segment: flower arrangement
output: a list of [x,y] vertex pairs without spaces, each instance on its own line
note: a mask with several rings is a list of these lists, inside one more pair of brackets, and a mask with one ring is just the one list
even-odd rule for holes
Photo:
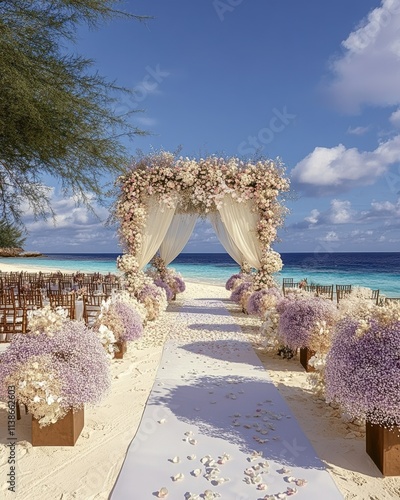
[[358,320],[357,334],[361,334],[365,330],[369,328],[370,320],[373,318],[380,318],[381,322],[389,323],[397,319],[400,320],[400,304],[393,303],[384,307],[377,306],[374,301],[371,300],[371,290],[363,287],[354,287],[350,293],[342,299],[340,300],[338,308],[340,317],[346,318],[346,317],[350,316]]
[[168,304],[165,290],[157,286],[153,283],[146,284],[138,293],[137,296],[138,301],[144,305],[146,309],[147,314],[146,319],[151,321],[156,319],[160,316],[161,312],[165,310]]
[[163,289],[165,291],[166,295],[167,302],[169,302],[173,299],[174,295],[174,293],[170,286],[160,278],[156,278],[154,281],[154,284],[159,287]]
[[[109,344],[119,341],[130,341],[138,339],[143,334],[143,317],[136,306],[135,301],[129,298],[124,294],[115,294],[102,303],[100,312],[92,328],[98,332],[99,336],[103,339],[103,345],[106,345],[106,350],[110,353]],[[114,335],[111,337],[110,332]],[[107,338],[110,341],[106,342]]]
[[333,302],[319,297],[299,297],[295,294],[291,294],[278,302],[276,308],[279,314],[279,326],[278,331],[283,343],[293,349],[308,347],[310,349],[319,353],[326,353],[330,346],[332,331],[337,319],[337,310]]
[[252,270],[251,266],[244,260],[241,262],[240,269],[240,273],[243,274],[250,274]]
[[327,355],[328,354],[324,354],[316,352],[308,361],[308,365],[312,367],[315,371],[308,374],[308,378],[310,383],[311,389],[319,398],[325,399],[326,397],[325,390],[326,392],[326,380],[325,375]]
[[254,315],[264,318],[269,310],[275,308],[277,301],[283,298],[280,290],[274,286],[270,288],[266,288],[253,292],[248,301],[247,309],[248,313]]
[[115,209],[116,218],[120,221],[120,238],[129,256],[125,262],[119,262],[118,267],[125,272],[133,273],[138,270],[136,256],[140,253],[147,216],[147,208],[150,198],[156,198],[159,204],[175,208],[177,212],[196,212],[203,215],[221,208],[225,196],[230,194],[238,203],[252,202],[253,210],[258,213],[257,235],[262,249],[261,265],[256,277],[255,288],[275,285],[270,273],[278,272],[283,266],[279,255],[270,249],[271,243],[275,240],[278,226],[282,224],[286,211],[278,199],[279,194],[289,190],[289,183],[280,160],[260,160],[254,163],[244,161],[238,158],[224,158],[213,156],[196,160],[188,158],[176,158],[171,153],[162,152],[136,158],[129,171],[117,179],[120,193]]
[[366,418],[369,422],[387,427],[400,426],[400,320],[394,309],[381,312],[380,318],[376,316],[368,319],[367,324],[360,329],[360,320],[349,315],[340,320],[337,325],[331,348],[327,356],[325,373],[326,383],[326,397],[328,402],[337,402],[351,417],[361,419]]
[[133,296],[137,297],[139,291],[147,285],[153,284],[152,278],[148,276],[142,271],[138,271],[138,262],[131,254],[126,254],[117,258],[117,265],[119,269],[124,272],[124,289],[128,292]]
[[131,307],[137,312],[140,317],[142,325],[146,325],[146,319],[147,313],[144,305],[139,302],[136,297],[131,295],[125,289],[120,291],[116,292],[112,295],[113,300],[121,301],[127,304]]
[[31,334],[39,335],[44,333],[51,337],[58,332],[68,318],[68,312],[61,307],[58,307],[53,310],[49,304],[44,307],[39,309],[32,310],[27,312],[28,324],[28,328]]
[[254,290],[252,281],[247,280],[245,281],[241,281],[241,283],[233,289],[232,294],[231,292],[230,300],[238,304],[241,304],[243,297],[245,293],[252,293]]
[[179,273],[175,273],[173,277],[173,281],[171,285],[172,290],[175,294],[182,293],[186,290],[186,285],[182,277]]
[[180,274],[175,271],[175,269],[166,267],[164,260],[160,256],[157,255],[150,261],[151,267],[146,271],[146,275],[152,277],[156,285],[165,289],[168,302],[174,298],[176,294],[184,292],[186,288],[185,282]]
[[123,325],[123,330],[118,336],[117,340],[122,341],[132,341],[138,339],[143,333],[143,327],[142,322],[140,316],[136,310],[132,307],[126,303],[120,300],[116,300],[111,306],[115,312],[117,316],[121,321]]
[[112,330],[108,328],[105,324],[100,324],[94,329],[105,351],[108,358],[110,359],[114,358],[115,352],[115,345],[117,341]]
[[37,330],[23,335],[16,335],[3,355],[0,365],[0,397],[6,397],[7,387],[14,385],[18,401],[26,405],[28,410],[41,426],[49,425],[64,417],[70,409],[77,410],[88,404],[95,404],[99,402],[110,387],[109,364],[105,353],[96,335],[86,327],[83,322],[65,320],[49,330],[46,326],[41,332]]
[[225,285],[226,290],[231,291],[233,291],[236,286],[246,278],[246,275],[243,273],[235,273],[237,274],[233,274],[227,281]]
[[270,348],[277,349],[283,345],[278,335],[279,315],[277,311],[276,306],[279,300],[283,299],[281,291],[277,288],[273,287],[270,288],[254,291],[250,297],[248,303],[248,313],[256,315],[263,319],[263,321],[260,330],[264,338],[264,344],[265,348],[270,349]]
[[125,286],[125,291],[127,292],[139,302],[146,309],[146,316],[145,321],[156,319],[166,308],[168,304],[165,291],[155,285],[153,279],[141,271],[137,271],[135,267],[131,268],[129,263],[136,260],[130,255],[126,254],[119,258],[118,262],[121,269],[125,270],[124,280]]
[[282,342],[278,334],[279,320],[279,314],[276,308],[276,302],[275,305],[270,307],[266,312],[264,317],[264,321],[261,326],[260,330],[263,335],[265,339],[265,347],[268,349],[278,349],[282,347]]
[[283,265],[280,254],[270,249],[269,246],[263,247],[263,249],[261,261],[261,265],[260,269],[256,275],[255,274],[254,283],[255,289],[261,289],[265,287],[276,287],[277,284],[275,280],[272,275],[276,273],[282,269]]

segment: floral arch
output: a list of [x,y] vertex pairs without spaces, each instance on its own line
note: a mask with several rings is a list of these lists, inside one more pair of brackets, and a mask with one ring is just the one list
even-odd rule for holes
[[126,280],[132,291],[137,289],[143,269],[158,252],[158,265],[168,265],[180,253],[188,241],[199,216],[209,218],[220,241],[229,255],[242,267],[254,268],[257,272],[253,282],[256,289],[275,284],[272,275],[283,267],[280,255],[270,248],[277,235],[277,229],[282,223],[287,210],[279,199],[280,194],[289,190],[289,182],[279,161],[263,160],[252,163],[233,158],[221,158],[213,156],[197,160],[186,158],[176,159],[172,153],[162,152],[136,159],[129,171],[116,181],[121,191],[116,206],[116,215],[120,222],[119,235],[126,253],[117,261],[119,269],[125,273]]

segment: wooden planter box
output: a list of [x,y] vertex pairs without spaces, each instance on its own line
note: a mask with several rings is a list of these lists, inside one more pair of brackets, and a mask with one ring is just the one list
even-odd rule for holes
[[307,348],[300,348],[300,362],[301,364],[304,368],[306,372],[313,372],[315,371],[314,367],[310,366],[308,363],[311,357],[315,355],[317,353],[316,352],[306,347]]
[[384,476],[400,476],[400,427],[395,427],[392,431],[379,425],[373,424],[367,421],[366,426],[366,451],[376,465]]
[[41,427],[36,419],[32,417],[32,446],[74,446],[84,426],[84,408],[74,412],[70,410],[63,419],[59,420],[55,423],[47,426]]
[[119,341],[115,343],[115,344],[118,349],[119,350],[114,353],[114,357],[117,359],[123,359],[124,354],[127,352],[127,342],[125,341]]

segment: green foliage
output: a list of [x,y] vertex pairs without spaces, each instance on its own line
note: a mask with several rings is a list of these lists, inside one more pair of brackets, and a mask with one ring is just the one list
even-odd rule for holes
[[25,241],[26,237],[23,236],[23,230],[18,227],[14,224],[12,224],[7,221],[3,219],[4,220],[0,220],[0,248],[21,248]]
[[50,191],[43,185],[42,176],[46,174],[58,179],[64,190],[76,195],[89,204],[88,192],[101,197],[103,174],[120,174],[128,160],[128,154],[121,137],[131,138],[144,133],[129,123],[129,116],[119,116],[112,110],[120,92],[131,92],[90,71],[93,62],[78,55],[66,54],[63,44],[74,41],[77,26],[84,23],[96,28],[100,22],[117,15],[142,19],[137,16],[130,16],[112,8],[119,2],[108,0],[11,0],[0,2],[0,216],[19,221],[21,214],[21,202],[27,201],[37,216],[45,217],[51,208],[49,202]]

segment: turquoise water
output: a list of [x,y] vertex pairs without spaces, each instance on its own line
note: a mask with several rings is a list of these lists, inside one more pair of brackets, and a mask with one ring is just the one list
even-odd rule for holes
[[[281,283],[283,277],[292,277],[295,282],[307,277],[309,285],[313,283],[322,285],[349,284],[377,289],[387,296],[392,297],[400,297],[400,253],[386,254],[330,254],[320,258],[312,254],[282,254],[284,268],[277,276],[277,282]],[[22,270],[31,266],[37,268],[50,268],[54,270],[67,270],[74,273],[79,270],[83,272],[118,273],[116,265],[117,254],[50,254],[46,257],[30,258],[6,258],[0,259],[0,271],[2,262],[18,266]],[[170,265],[181,273],[184,278],[192,281],[205,282],[223,285],[232,274],[238,272],[239,268],[227,254],[182,254]]]

